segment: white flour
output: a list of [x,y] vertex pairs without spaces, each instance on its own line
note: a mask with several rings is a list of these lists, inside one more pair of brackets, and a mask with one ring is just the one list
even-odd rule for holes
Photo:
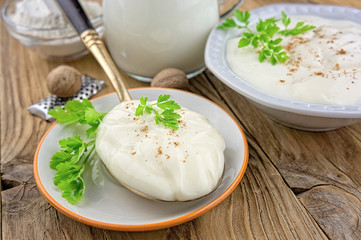
[[[70,25],[66,17],[63,13],[59,8],[57,4],[54,0],[24,0],[16,3],[15,8],[14,14],[9,16],[12,21],[19,25],[27,27],[43,29],[60,28],[68,27]],[[81,1],[82,6],[90,19],[100,15],[102,11],[99,3],[95,2],[85,1]]]
[[[18,33],[24,36],[29,36],[30,38],[25,37],[20,41],[28,47],[33,48],[41,56],[55,59],[59,57],[67,57],[78,53],[85,50],[85,46],[82,43],[75,30],[71,26],[67,18],[54,0],[24,0],[16,2],[15,6],[15,11],[9,17],[14,23],[23,27],[32,28],[28,29],[19,28]],[[98,2],[84,1],[80,1],[85,11],[90,19],[98,16],[102,14],[102,8]],[[101,27],[101,32],[98,34],[102,34],[103,28]],[[42,41],[33,40],[36,39],[42,39]]]

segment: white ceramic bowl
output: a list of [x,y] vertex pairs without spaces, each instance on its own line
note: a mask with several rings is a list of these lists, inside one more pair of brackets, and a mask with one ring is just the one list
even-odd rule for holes
[[[13,21],[10,16],[14,13],[16,3],[24,0],[10,0],[2,6],[1,12],[1,16],[10,35],[18,40],[18,41],[41,57],[46,59],[59,61],[62,60],[67,61],[76,59],[88,53],[88,52],[77,33],[71,25],[63,28],[33,28],[20,25]],[[89,19],[100,36],[103,36],[104,30],[102,19],[102,14]]]
[[[356,105],[349,106],[343,105],[332,105],[312,104],[296,101],[286,100],[261,91],[234,73],[227,64],[225,51],[227,41],[232,38],[240,34],[240,32],[231,30],[227,31],[220,30],[215,28],[212,31],[208,39],[205,52],[205,61],[207,66],[211,72],[227,85],[248,99],[253,104],[272,119],[287,126],[298,129],[312,131],[323,131],[335,129],[352,124],[356,123],[361,121],[361,105]],[[285,11],[289,16],[302,15],[315,15],[326,18],[349,20],[361,24],[361,10],[354,8],[340,6],[326,5],[294,4],[272,4],[251,11],[251,24],[261,18],[266,18],[280,15],[281,11]]]

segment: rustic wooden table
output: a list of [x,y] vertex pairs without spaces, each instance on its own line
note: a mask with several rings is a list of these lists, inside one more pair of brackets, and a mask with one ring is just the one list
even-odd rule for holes
[[[209,98],[223,107],[237,119],[245,132],[248,140],[250,153],[248,168],[240,184],[228,198],[215,208],[198,218],[184,224],[166,229],[148,232],[119,232],[99,229],[82,224],[65,216],[52,207],[39,192],[35,184],[32,170],[34,153],[38,142],[51,124],[29,114],[27,107],[48,95],[45,79],[48,72],[61,63],[43,60],[17,42],[7,32],[2,21],[0,27],[1,161],[1,226],[3,239],[162,239],[328,239],[361,239],[361,158],[361,124],[323,133],[313,133],[294,130],[275,123],[263,115],[242,97],[220,82],[211,72],[207,71],[191,80],[190,91]],[[68,63],[81,71],[99,79],[107,79],[103,72],[92,56],[88,55],[78,60]],[[341,4],[361,8],[361,0],[288,0],[293,3],[308,3]],[[248,10],[264,5],[282,1],[274,0],[246,0],[241,9]],[[128,87],[140,87],[149,85],[127,77]],[[100,94],[110,93],[113,89],[107,80],[107,87]],[[0,0],[2,6],[5,0]]]

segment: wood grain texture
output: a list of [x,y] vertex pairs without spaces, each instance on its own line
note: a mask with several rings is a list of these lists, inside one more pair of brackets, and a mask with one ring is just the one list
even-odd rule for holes
[[[361,239],[360,217],[361,211],[361,123],[334,131],[319,133],[312,133],[294,130],[275,123],[266,117],[245,99],[219,81],[211,72],[207,71],[190,81],[190,91],[209,98],[224,108],[237,119],[245,132],[249,143],[250,155],[248,167],[244,177],[234,192],[217,207],[196,219],[178,226],[156,231],[144,232],[121,232],[98,229],[77,222],[61,214],[44,199],[36,188],[32,171],[33,156],[38,143],[50,124],[29,114],[26,108],[32,104],[49,95],[46,86],[46,76],[49,71],[62,63],[48,61],[40,58],[10,37],[1,20],[0,31],[0,68],[1,198],[1,218],[2,240],[23,239],[193,239]],[[94,58],[89,55],[75,61],[66,63],[93,77],[106,80],[107,87],[98,94],[112,92],[112,87]],[[340,4],[361,8],[361,0],[345,0],[341,2],[337,0],[288,0],[293,3],[315,3]],[[262,5],[285,1],[279,0],[246,0],[241,9],[252,9]],[[129,87],[146,87],[150,85],[127,77]],[[0,0],[0,4],[4,5],[4,0]]]

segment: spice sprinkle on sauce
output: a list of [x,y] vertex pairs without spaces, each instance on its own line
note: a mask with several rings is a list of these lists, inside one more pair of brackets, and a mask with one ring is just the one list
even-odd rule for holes
[[284,40],[280,43],[291,58],[283,64],[278,64],[274,66],[267,62],[260,63],[258,60],[258,55],[252,47],[238,48],[238,44],[239,38],[230,39],[227,44],[226,58],[231,69],[238,75],[246,81],[258,88],[267,93],[281,98],[317,104],[344,105],[354,105],[361,104],[361,25],[348,21],[333,20],[312,16],[294,16],[291,22],[295,23],[301,21],[317,27],[313,30],[300,35],[287,37],[281,36]]
[[182,116],[178,131],[155,123],[154,118],[150,113],[135,118],[136,108],[140,101],[136,100],[122,102],[108,113],[104,118],[97,132],[96,145],[96,151],[109,171],[122,183],[157,199],[168,201],[181,201],[192,200],[203,196],[214,190],[222,176],[224,167],[224,155],[225,143],[223,137],[209,122],[204,116],[184,108],[175,111]]

